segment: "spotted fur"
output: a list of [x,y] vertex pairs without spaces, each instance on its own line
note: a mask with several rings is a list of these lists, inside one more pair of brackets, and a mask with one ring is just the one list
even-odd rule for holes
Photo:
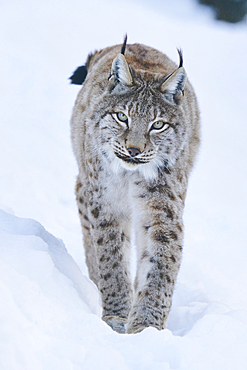
[[[199,113],[195,94],[191,85],[187,79],[183,64],[182,54],[179,50],[180,62],[178,67],[165,54],[144,45],[136,44],[123,46],[119,45],[107,48],[90,55],[87,65],[87,76],[76,100],[71,120],[71,135],[73,148],[78,164],[79,172],[76,188],[76,196],[82,228],[86,260],[90,277],[98,287],[102,298],[102,318],[117,332],[136,333],[151,325],[160,330],[164,328],[172,302],[172,296],[181,260],[183,241],[183,224],[182,217],[189,174],[193,165],[199,144]],[[129,268],[130,237],[133,230],[138,256],[136,276],[133,288]]]

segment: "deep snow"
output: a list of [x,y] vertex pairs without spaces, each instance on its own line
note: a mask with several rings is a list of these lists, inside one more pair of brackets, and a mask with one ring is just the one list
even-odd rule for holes
[[[246,24],[229,25],[211,20],[209,10],[203,10],[190,0],[164,1],[165,9],[162,14],[160,6],[132,1],[49,1],[11,0],[0,3],[1,88],[0,183],[0,246],[0,369],[9,370],[125,369],[242,370],[247,369],[247,293],[246,168],[246,86],[247,32]],[[120,335],[112,331],[100,318],[100,304],[97,290],[87,277],[81,238],[81,232],[74,197],[74,184],[77,171],[70,144],[69,121],[72,108],[79,86],[70,86],[67,79],[76,67],[84,63],[88,52],[121,42],[127,30],[130,43],[139,42],[158,48],[177,62],[176,47],[182,47],[184,52],[184,66],[197,93],[202,115],[202,145],[195,169],[190,180],[184,217],[185,225],[184,255],[166,331],[159,332],[150,327],[138,335]]]

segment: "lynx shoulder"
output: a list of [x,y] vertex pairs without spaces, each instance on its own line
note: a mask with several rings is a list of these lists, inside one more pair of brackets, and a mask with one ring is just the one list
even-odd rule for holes
[[[183,240],[183,224],[182,217],[189,175],[198,149],[200,128],[198,105],[194,91],[187,78],[183,63],[182,53],[179,52],[180,61],[178,66],[162,53],[152,48],[140,44],[126,45],[126,38],[124,44],[106,48],[89,56],[86,66],[82,67],[82,78],[78,70],[76,80],[83,84],[75,103],[71,120],[71,136],[74,153],[77,160],[79,172],[76,187],[76,196],[83,234],[83,243],[90,277],[98,287],[102,301],[102,319],[116,331],[120,333],[136,333],[151,325],[159,330],[164,329],[171,305],[174,287],[181,260]],[[129,262],[131,245],[130,238],[133,233],[137,252],[137,262],[135,282],[132,287]]]

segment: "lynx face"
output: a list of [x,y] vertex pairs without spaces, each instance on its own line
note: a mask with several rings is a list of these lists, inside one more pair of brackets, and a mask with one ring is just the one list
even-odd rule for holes
[[[87,76],[79,93],[75,104],[71,121],[71,133],[73,148],[78,164],[79,172],[76,188],[76,197],[83,233],[83,240],[89,275],[99,289],[102,301],[102,319],[118,333],[136,333],[151,325],[159,330],[164,329],[171,305],[173,292],[181,260],[183,239],[183,225],[182,216],[189,174],[194,162],[199,143],[199,114],[195,95],[192,87],[186,77],[181,54],[178,68],[165,54],[141,44],[126,45],[126,39],[121,51],[119,45],[104,49],[89,56],[87,63]],[[131,236],[134,236],[137,250],[137,261],[135,282],[133,287],[130,272],[130,260]],[[85,67],[81,67],[83,74],[82,83],[85,76]]]
[[152,179],[156,177],[159,169],[172,167],[183,148],[182,141],[186,133],[182,115],[177,106],[164,97],[164,94],[150,84],[147,86],[140,86],[136,89],[126,92],[128,96],[125,103],[123,98],[123,101],[112,109],[100,122],[101,133],[105,151],[115,173],[119,173],[123,169],[140,172],[147,179]]

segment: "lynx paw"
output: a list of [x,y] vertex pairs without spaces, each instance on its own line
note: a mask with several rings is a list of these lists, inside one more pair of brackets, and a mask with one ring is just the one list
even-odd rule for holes
[[129,317],[129,321],[126,330],[127,334],[138,333],[140,332],[146,328],[151,326],[157,328],[155,329],[162,330],[164,327],[163,319],[162,321],[157,317],[155,313],[144,307],[143,309],[135,310],[131,313]]
[[132,318],[131,318],[127,326],[126,331],[129,334],[133,334],[141,332],[143,330],[149,326],[151,325],[148,322],[147,318],[138,317],[134,317]]
[[102,318],[113,330],[121,334],[122,334],[126,333],[126,329],[125,326],[127,322],[127,319],[118,317],[116,316],[107,316]]
[[129,334],[134,334],[139,333],[145,329],[145,328],[149,326],[148,325],[144,325],[141,323],[136,322],[136,324],[134,321],[133,323],[127,326],[127,328],[126,333]]

